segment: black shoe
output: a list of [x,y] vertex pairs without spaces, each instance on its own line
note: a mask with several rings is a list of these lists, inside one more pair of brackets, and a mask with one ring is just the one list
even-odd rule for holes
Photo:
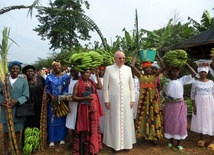
[[73,143],[71,143],[67,146],[67,150],[72,150],[73,146]]
[[127,152],[128,152],[132,149],[123,149]]
[[153,141],[154,148],[155,146],[157,149],[158,145],[157,141]]
[[112,152],[114,153],[118,153],[120,151],[116,151],[116,150],[112,148]]

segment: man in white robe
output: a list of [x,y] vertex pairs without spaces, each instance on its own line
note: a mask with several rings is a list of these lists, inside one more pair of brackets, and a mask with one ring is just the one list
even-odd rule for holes
[[113,148],[115,151],[124,150],[122,149],[128,150],[132,149],[133,145],[136,141],[135,131],[133,117],[133,110],[132,108],[135,102],[135,93],[133,80],[132,75],[131,68],[125,65],[124,66],[125,56],[122,51],[116,51],[114,57],[116,63],[106,68],[103,80],[103,95],[106,108],[105,115],[104,133],[103,142],[106,146]]

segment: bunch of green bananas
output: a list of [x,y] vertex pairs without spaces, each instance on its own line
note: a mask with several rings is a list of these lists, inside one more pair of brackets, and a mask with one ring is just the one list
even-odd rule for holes
[[102,55],[103,59],[103,63],[100,65],[105,66],[112,65],[114,62],[114,57],[112,53],[111,52],[107,52],[103,50],[99,50],[101,49],[95,51],[99,52],[98,53]]
[[84,72],[84,70],[89,69],[94,69],[101,65],[103,63],[103,59],[102,54],[101,56],[98,52],[94,51],[90,51],[88,52],[84,52],[76,53],[71,56],[69,60],[70,63],[74,65],[74,69],[77,71],[82,72]]
[[70,111],[69,107],[66,105],[64,101],[60,100],[55,113],[57,117],[59,117],[66,116]]
[[211,48],[211,52],[210,50],[211,53],[210,56],[214,57],[214,48]]
[[24,140],[23,155],[29,155],[34,151],[38,150],[40,141],[40,132],[38,128],[34,127],[33,128],[27,127],[24,131]]
[[167,67],[173,67],[180,68],[184,67],[187,63],[188,57],[186,51],[182,50],[183,49],[179,49],[177,50],[173,50],[166,52],[164,56],[163,55],[163,60],[165,63]]

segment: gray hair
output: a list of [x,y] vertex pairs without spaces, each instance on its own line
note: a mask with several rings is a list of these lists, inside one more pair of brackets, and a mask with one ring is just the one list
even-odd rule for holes
[[119,50],[117,50],[114,54],[114,58],[116,58],[118,53],[120,52],[124,54],[125,57],[125,53],[123,51]]

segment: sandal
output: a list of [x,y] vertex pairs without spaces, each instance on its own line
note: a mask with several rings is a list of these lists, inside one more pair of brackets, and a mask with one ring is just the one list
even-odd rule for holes
[[184,149],[183,147],[179,145],[178,147],[177,145],[178,150],[181,151]]
[[209,144],[207,148],[208,150],[213,151],[214,151],[214,144]]
[[199,147],[203,147],[205,144],[205,140],[198,140],[197,144]]
[[168,143],[167,147],[168,145],[168,148],[170,148],[174,145],[172,143]]

